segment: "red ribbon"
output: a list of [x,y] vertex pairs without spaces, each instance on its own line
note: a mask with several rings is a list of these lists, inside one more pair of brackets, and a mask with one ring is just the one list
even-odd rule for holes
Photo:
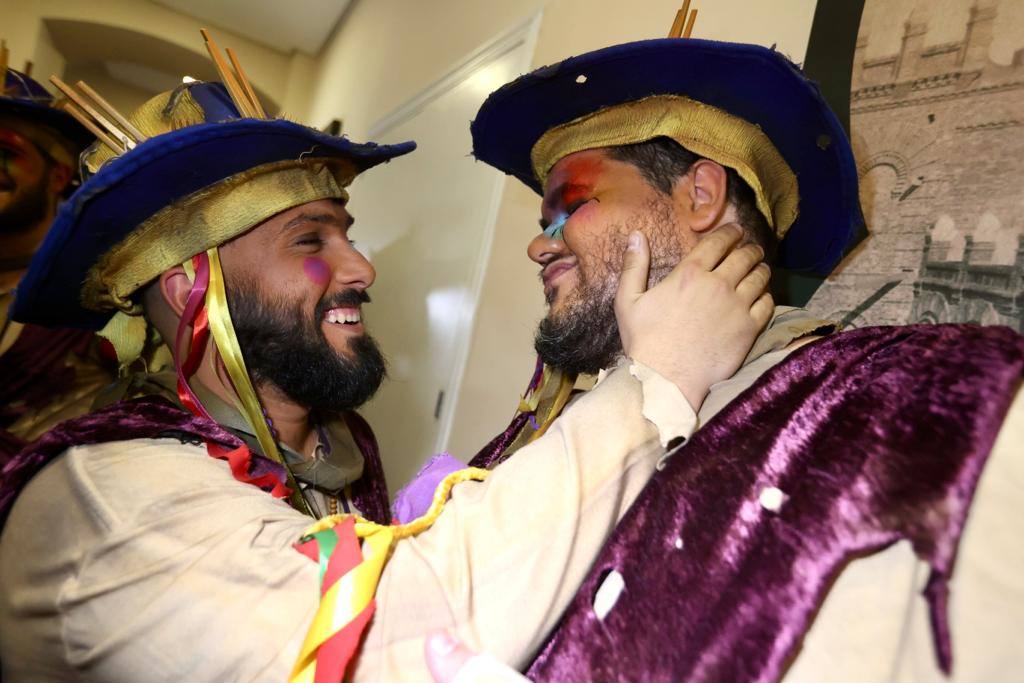
[[[192,260],[195,271],[195,278],[178,325],[175,342],[175,362],[177,373],[177,393],[182,404],[195,415],[212,419],[192,390],[188,383],[188,378],[194,374],[200,364],[209,334],[207,312],[204,304],[209,281],[209,261],[205,252],[194,256]],[[192,327],[191,343],[185,361],[181,360],[182,343],[187,327]]]

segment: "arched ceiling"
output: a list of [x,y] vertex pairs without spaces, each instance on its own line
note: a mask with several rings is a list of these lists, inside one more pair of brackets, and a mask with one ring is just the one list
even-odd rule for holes
[[[100,68],[113,79],[130,87],[151,95],[168,90],[181,83],[183,76],[190,76],[198,80],[216,81],[220,79],[208,55],[168,41],[156,35],[104,24],[74,20],[48,18],[44,21],[54,46],[66,60],[68,72]],[[277,113],[279,105],[254,83],[254,88],[268,114]]]
[[316,56],[350,4],[350,0],[304,0],[300,3],[290,3],[279,0],[172,0],[153,0],[157,3],[215,26],[219,26],[271,48],[284,52],[298,51],[310,56]]

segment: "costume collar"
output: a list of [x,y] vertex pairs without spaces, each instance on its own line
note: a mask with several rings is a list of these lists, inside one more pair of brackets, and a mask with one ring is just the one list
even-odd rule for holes
[[[317,427],[318,441],[312,458],[307,458],[283,443],[278,444],[291,472],[296,479],[333,496],[347,485],[361,478],[364,470],[364,457],[348,429],[343,417],[339,413]],[[221,399],[197,379],[193,379],[191,386],[213,420],[243,440],[253,453],[263,454],[253,429],[237,409]],[[113,390],[105,394],[97,403],[104,405],[143,394],[159,394],[180,405],[176,389],[177,375],[172,371],[161,371],[133,377],[127,386],[121,385],[121,391]]]
[[776,306],[771,320],[766,328],[756,339],[743,363],[744,367],[767,353],[783,349],[796,340],[811,335],[821,335],[830,334],[839,330],[839,323],[818,318],[805,309],[788,306]]

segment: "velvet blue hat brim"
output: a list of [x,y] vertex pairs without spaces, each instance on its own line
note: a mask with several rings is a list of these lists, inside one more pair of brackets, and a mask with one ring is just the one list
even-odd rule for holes
[[200,124],[163,134],[141,143],[131,151],[109,161],[62,206],[48,234],[18,286],[10,317],[17,321],[52,326],[100,329],[113,314],[86,309],[79,300],[81,287],[91,269],[103,255],[147,219],[174,202],[239,173],[266,164],[300,158],[320,159],[341,158],[351,161],[359,172],[414,150],[413,141],[394,145],[359,144],[285,120],[242,119],[220,123]]
[[797,67],[776,51],[759,46],[692,39],[659,39],[618,45],[577,56],[523,76],[489,95],[471,126],[475,157],[521,180],[539,194],[542,190],[532,168],[531,151],[538,140],[550,129],[608,107],[653,95],[680,94],[713,106],[762,128],[794,173],[799,186],[798,216],[779,245],[777,263],[785,268],[826,274],[834,267],[864,221],[859,204],[857,171],[847,135],[815,85],[804,77]]

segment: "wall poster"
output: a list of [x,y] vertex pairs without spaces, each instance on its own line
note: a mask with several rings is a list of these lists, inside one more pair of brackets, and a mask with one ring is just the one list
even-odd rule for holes
[[959,322],[1006,325],[1024,332],[1024,4],[1016,0],[865,0],[854,52],[849,105],[851,137],[861,182],[861,196],[869,237],[855,247],[812,296],[807,306],[817,314],[855,326],[886,324]]

